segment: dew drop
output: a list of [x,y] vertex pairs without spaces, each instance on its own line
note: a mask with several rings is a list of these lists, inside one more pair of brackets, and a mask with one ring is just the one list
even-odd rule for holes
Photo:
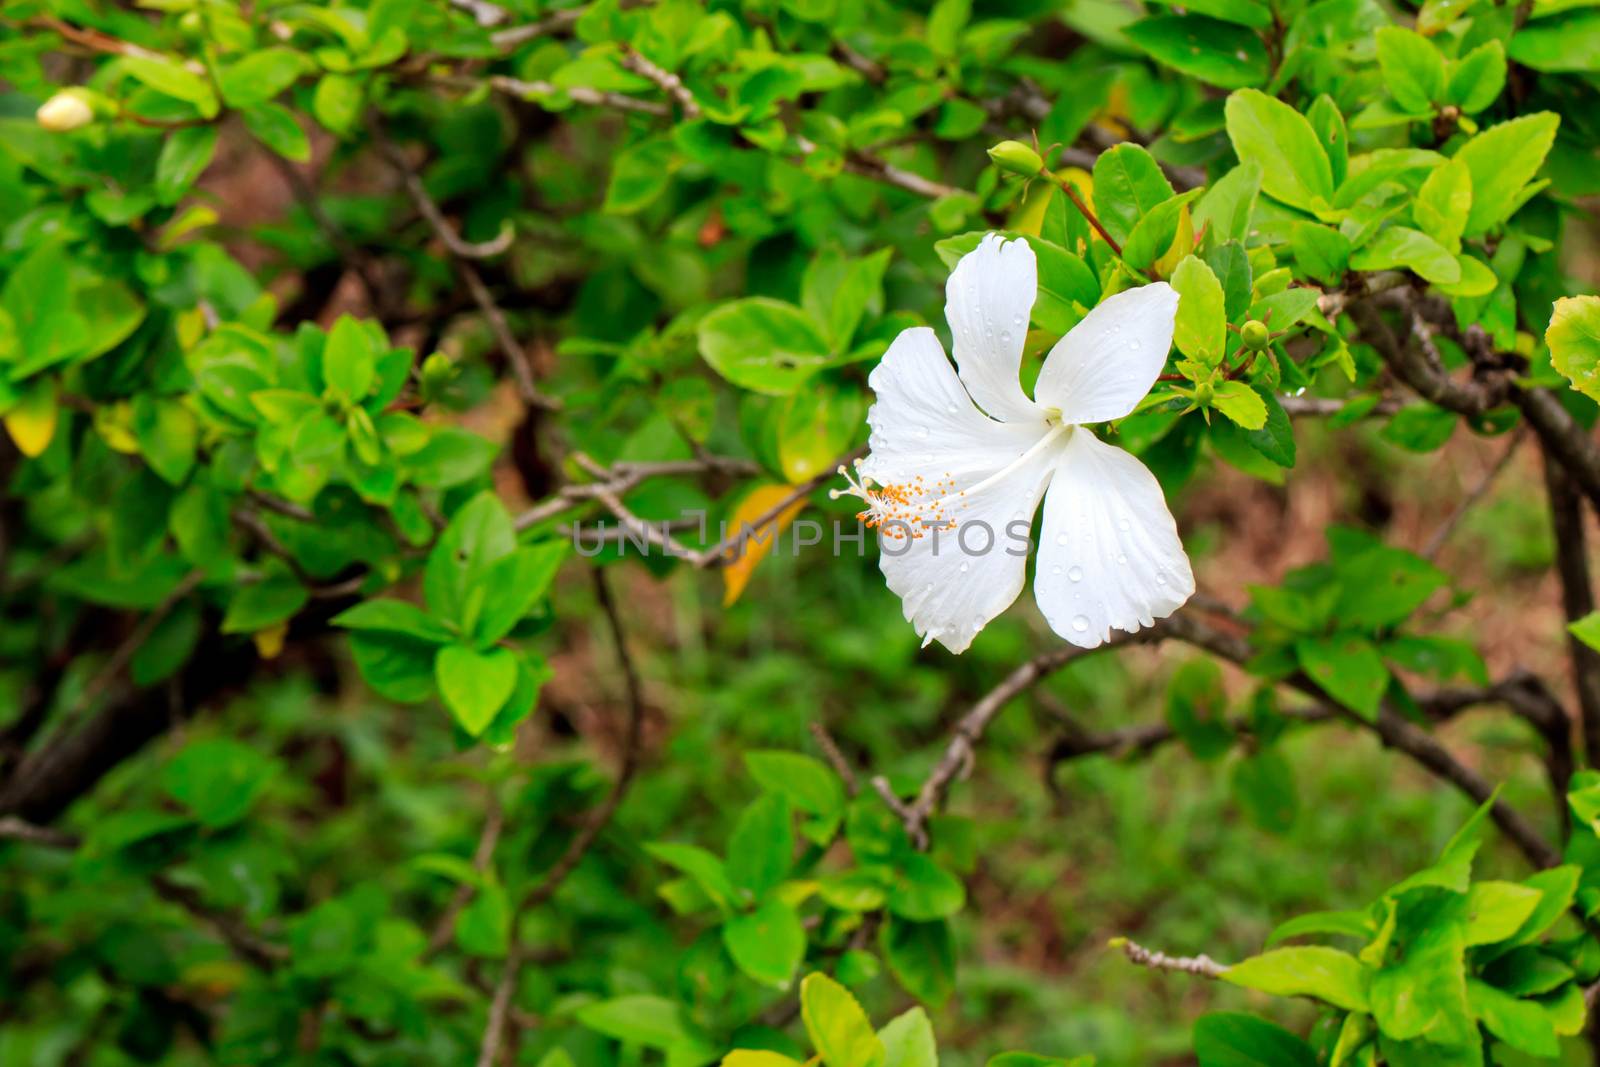
[[1121,531],[1126,532],[1130,530],[1131,525],[1128,519],[1124,518],[1119,520],[1118,526]]
[[930,593],[935,589],[934,583],[927,583],[924,588],[924,593]]
[[1116,558],[1119,565],[1126,565],[1128,562],[1126,555],[1119,553]]
[[1142,346],[1142,342],[1138,339],[1134,339],[1129,342],[1130,350],[1138,351]]
[[1056,544],[1065,546],[1069,541],[1068,535],[1064,533],[1059,533],[1056,538]]
[[984,625],[986,621],[982,615],[975,617],[972,625],[975,630],[981,629]]
[[1084,576],[1081,567],[1073,566],[1068,573],[1069,579],[1073,582],[1080,582]]
[[954,404],[947,404],[947,413],[953,415],[958,414],[958,407]]
[[1062,567],[1059,565],[1052,565],[1052,574],[1057,575],[1062,574]]
[[970,568],[970,564],[968,562],[964,562],[960,564],[959,572],[964,574],[969,572]]
[[1168,583],[1167,579],[1164,574],[1157,576],[1157,581],[1158,585],[1163,586],[1167,585]]
[[1021,326],[1025,323],[1021,315],[1013,315],[1013,325],[1017,326]]
[[1012,336],[1009,330],[1002,330],[1000,334],[1000,338],[1002,342],[1009,343]]
[[1089,621],[1087,617],[1083,615],[1077,615],[1072,620],[1072,625],[1074,630],[1081,633],[1087,631],[1089,625]]
[[918,438],[927,438],[930,432],[927,427],[920,427],[916,430]]

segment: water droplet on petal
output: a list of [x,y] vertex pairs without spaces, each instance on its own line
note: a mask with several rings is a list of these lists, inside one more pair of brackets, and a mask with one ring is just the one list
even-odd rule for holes
[[1073,582],[1080,582],[1084,576],[1081,567],[1073,566],[1068,573],[1068,577]]
[[1128,519],[1124,518],[1119,520],[1118,526],[1121,531],[1126,532],[1130,530],[1131,525]]
[[1134,339],[1129,342],[1130,349],[1137,351],[1142,347],[1142,343],[1139,339]]
[[1013,325],[1019,326],[1023,325],[1024,321],[1021,315],[1013,315]]
[[1062,574],[1062,567],[1059,565],[1053,565],[1052,568],[1052,574],[1057,575]]
[[952,403],[947,405],[947,413],[953,415],[958,414],[958,406]]
[[1119,565],[1126,565],[1128,562],[1127,555],[1119,553],[1116,558]]
[[928,427],[920,427],[916,429],[918,438],[927,438],[930,432]]
[[1087,631],[1089,625],[1089,621],[1087,617],[1083,615],[1077,615],[1072,620],[1072,626],[1074,630],[1081,633]]
[[966,562],[962,562],[960,566],[959,571],[964,574],[969,572],[970,568],[970,564]]
[[1002,342],[1009,343],[1012,336],[1009,330],[1002,330],[1000,334],[1000,338]]
[[1065,546],[1069,541],[1069,536],[1065,533],[1059,533],[1056,538],[1056,544]]

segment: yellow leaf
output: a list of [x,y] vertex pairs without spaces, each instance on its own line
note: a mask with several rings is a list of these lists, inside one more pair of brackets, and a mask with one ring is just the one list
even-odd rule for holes
[[134,455],[139,454],[139,445],[131,429],[132,419],[131,405],[125,400],[113,404],[96,407],[93,414],[94,428],[110,448],[120,453]]
[[57,424],[58,409],[55,382],[48,378],[40,378],[4,417],[5,426],[21,453],[31,458],[42,454],[53,439]]
[[721,1067],[803,1067],[799,1062],[775,1052],[763,1050],[738,1050],[727,1055],[721,1062]]
[[252,637],[259,655],[264,659],[272,659],[277,657],[283,649],[289,624],[285,621],[255,632]]
[[730,560],[722,570],[725,588],[724,607],[733,604],[742,593],[756,565],[768,554],[778,538],[804,506],[805,500],[801,498],[785,508],[770,522],[758,529],[753,528],[754,524],[793,492],[793,487],[781,484],[767,484],[756,487],[739,502],[728,521],[730,536],[735,537],[747,527],[752,527],[746,537],[729,548]]
[[1189,208],[1186,204],[1180,210],[1178,229],[1172,245],[1153,265],[1154,274],[1161,278],[1168,278],[1177,267],[1178,263],[1195,250],[1195,236]]

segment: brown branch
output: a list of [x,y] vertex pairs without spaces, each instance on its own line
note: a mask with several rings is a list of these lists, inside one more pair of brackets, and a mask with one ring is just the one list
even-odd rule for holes
[[[1547,452],[1544,467],[1564,615],[1569,624],[1595,611],[1595,599],[1589,565],[1581,501],[1564,467]],[[1584,750],[1589,766],[1600,766],[1600,653],[1569,632],[1566,637],[1574,686],[1578,697],[1582,726]]]
[[[1436,738],[1404,717],[1385,701],[1375,721],[1369,721],[1336,702],[1304,672],[1297,672],[1280,682],[1336,707],[1351,724],[1372,731],[1384,745],[1402,752],[1438,777],[1452,784],[1480,805],[1495,797],[1490,815],[1535,867],[1547,868],[1560,863],[1560,855],[1526,819],[1504,799],[1496,797],[1494,788],[1477,772],[1458,761]],[[1252,658],[1253,651],[1247,641],[1201,621],[1189,611],[1168,618],[1165,631],[1172,636],[1241,666]]]
[[819,721],[812,721],[809,725],[809,729],[828,762],[840,777],[849,795],[854,796],[859,792],[859,781],[853,767],[825,726]]
[[621,764],[616,779],[605,798],[538,883],[522,897],[514,911],[511,923],[511,945],[495,990],[477,1061],[477,1067],[493,1067],[504,1037],[520,970],[528,955],[517,934],[523,914],[547,901],[577,866],[616,811],[633,780],[639,762],[645,712],[643,689],[603,570],[596,568],[593,572],[597,599],[608,621],[628,699],[629,717]]
[[[454,936],[456,922],[460,914],[471,901],[475,890],[470,882],[462,882],[456,889],[431,932],[422,958],[426,960],[436,955],[449,945]],[[481,876],[490,866],[504,823],[503,809],[491,790],[487,802],[487,809],[482,830],[472,858],[473,869]]]
[[677,103],[684,119],[691,120],[699,118],[702,112],[692,93],[678,75],[664,69],[630,46],[623,44],[621,48],[621,62],[624,67],[654,83],[662,92]]
[[500,232],[494,239],[484,242],[471,242],[464,239],[446,217],[438,204],[429,193],[419,174],[399,149],[388,140],[381,128],[374,123],[371,130],[374,141],[381,153],[400,177],[403,185],[414,206],[440,241],[453,256],[462,259],[489,259],[503,254],[511,245],[514,235],[513,229],[509,223],[503,225]]

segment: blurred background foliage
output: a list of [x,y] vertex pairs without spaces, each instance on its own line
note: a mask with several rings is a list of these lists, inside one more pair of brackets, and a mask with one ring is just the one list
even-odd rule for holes
[[[1185,7],[1092,0],[592,4],[419,0],[343,4],[12,0],[0,21],[0,872],[0,1064],[705,1064],[739,1048],[845,1067],[927,1067],[929,1053],[832,1051],[819,1039],[855,1002],[801,1009],[801,975],[832,973],[877,1022],[925,1009],[945,1063],[1158,1063],[1507,1063],[1591,1059],[1571,1000],[1600,977],[1589,922],[1600,880],[1580,768],[1600,753],[1597,664],[1563,629],[1590,611],[1585,532],[1600,481],[1592,435],[1593,307],[1576,304],[1574,340],[1544,343],[1554,299],[1595,289],[1596,11],[1584,3],[1209,0]],[[830,470],[865,442],[866,374],[899,329],[941,318],[948,269],[988,229],[1030,239],[1042,273],[1023,373],[1099,300],[1144,278],[1212,277],[1228,301],[1179,313],[1221,343],[1175,354],[1173,378],[1115,433],[1161,477],[1218,629],[1066,661],[1027,596],[959,658],[919,647],[867,544],[787,549],[725,566],[717,522],[855,521],[823,492]],[[1469,1040],[1344,1003],[1338,990],[1237,985],[1132,965],[1109,939],[1242,962],[1300,913],[1400,907],[1401,943],[1363,959],[1363,984],[1399,973],[1410,938],[1465,935],[1446,909],[1468,883],[1397,889],[1446,849],[1497,784],[1500,833],[1487,832],[1475,876],[1516,880],[1561,861],[1549,952],[1521,945],[1557,977],[1515,990],[1516,1026],[1461,992],[1492,970],[1503,939],[1459,944],[1416,986]],[[1005,703],[926,827],[902,809],[938,771],[962,715],[1020,665],[1042,655],[1058,670]],[[686,559],[626,547],[618,530],[702,510],[712,536],[673,528]],[[1049,171],[1018,176],[985,153],[1004,138],[1038,144]],[[569,521],[613,533],[596,557],[568,551]],[[1338,584],[1373,593],[1364,618],[1326,606]],[[1120,241],[1113,248],[1065,198],[1070,184]],[[1246,347],[1242,327],[1261,318],[1277,337]],[[1286,1028],[1234,1029],[1238,1011]],[[1376,689],[1345,688],[1372,659]]]

